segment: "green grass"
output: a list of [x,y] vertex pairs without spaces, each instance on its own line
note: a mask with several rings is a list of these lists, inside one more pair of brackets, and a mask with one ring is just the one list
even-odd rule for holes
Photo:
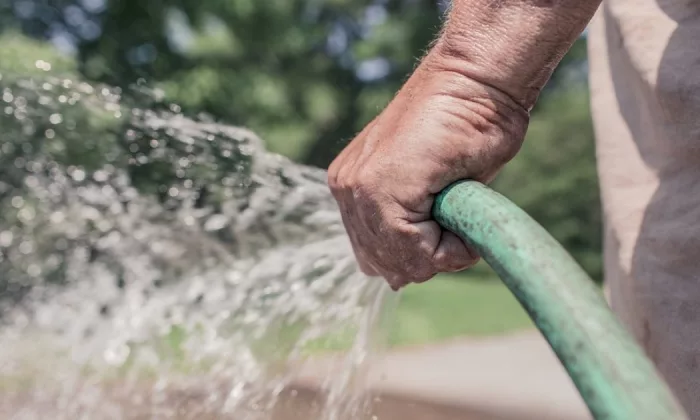
[[[389,347],[413,346],[442,341],[458,337],[478,337],[501,334],[534,327],[531,320],[511,293],[485,264],[481,264],[477,267],[464,273],[440,275],[427,283],[407,286],[401,293],[396,307],[387,309],[379,334],[386,334]],[[343,350],[350,346],[355,335],[355,328],[348,328],[330,336],[310,343],[306,348],[311,353],[333,350]]]
[[395,346],[423,344],[463,336],[482,336],[495,335],[532,327],[532,323],[525,312],[507,288],[492,274],[484,269],[466,273],[443,275],[424,284],[407,287],[404,291],[397,308],[394,321],[390,323],[390,345]]

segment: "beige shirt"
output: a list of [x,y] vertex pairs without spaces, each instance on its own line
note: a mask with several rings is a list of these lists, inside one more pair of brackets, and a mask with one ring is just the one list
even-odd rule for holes
[[590,28],[589,47],[591,93],[605,225],[605,280],[609,288],[611,305],[643,346],[678,396],[692,418],[700,420],[700,1],[684,0],[606,0]]

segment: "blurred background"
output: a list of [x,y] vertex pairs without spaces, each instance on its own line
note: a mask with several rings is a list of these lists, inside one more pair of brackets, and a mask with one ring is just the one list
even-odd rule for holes
[[[305,164],[325,168],[345,144],[390,101],[438,31],[449,1],[435,0],[0,0],[0,73],[30,74],[39,71],[38,60],[51,63],[51,71],[120,87],[146,85],[162,89],[167,101],[177,104],[186,115],[202,115],[227,124],[249,127],[263,138],[269,149]],[[495,182],[494,187],[521,206],[555,236],[597,281],[601,276],[601,220],[587,88],[586,36],[578,41],[558,69],[536,107],[524,149]],[[403,295],[390,339],[394,345],[418,344],[463,335],[486,335],[530,327],[529,320],[508,292],[485,266],[467,272],[443,277],[422,287],[408,288]]]

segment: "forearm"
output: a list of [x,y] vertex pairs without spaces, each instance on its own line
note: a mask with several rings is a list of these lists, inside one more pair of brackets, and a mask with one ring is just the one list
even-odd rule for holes
[[448,71],[454,71],[505,93],[526,109],[530,109],[561,59],[584,29],[602,0],[453,0],[452,10],[444,30],[430,54],[435,57],[431,64]]

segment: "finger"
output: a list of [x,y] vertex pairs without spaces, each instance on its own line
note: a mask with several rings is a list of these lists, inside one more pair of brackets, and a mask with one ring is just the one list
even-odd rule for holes
[[330,165],[328,171],[328,183],[334,197],[342,208],[345,203],[345,206],[352,205],[351,196],[347,197],[348,182],[356,164],[358,152],[359,142],[351,141],[333,161]]
[[366,255],[366,254],[359,249],[358,250],[354,244],[353,247],[360,270],[366,275],[372,277],[380,276],[380,272],[377,268]]
[[354,217],[353,205],[351,192],[345,191],[338,194],[341,201],[340,208],[341,217],[351,244],[354,255],[361,272],[366,275],[372,277],[380,275],[375,267],[370,261],[365,252],[364,253],[358,239],[358,235],[357,230],[363,226],[358,226]]
[[437,271],[442,272],[451,272],[460,271],[475,265],[479,260],[478,254],[474,249],[470,247],[457,235],[444,229],[441,234],[440,241],[436,250],[433,256],[433,263]]
[[341,216],[346,229],[356,261],[361,271],[366,275],[371,277],[380,275],[379,273],[367,256],[362,250],[358,240],[358,236],[356,232],[356,226],[352,223],[352,219],[347,211],[341,209]]
[[350,212],[349,217],[354,225],[362,226],[362,234],[354,235],[355,243],[356,253],[362,256],[363,273],[372,276],[380,276],[388,283],[392,290],[397,291],[402,287],[409,283],[406,276],[402,274],[402,270],[398,270],[389,263],[395,260],[385,248],[387,241],[383,238],[379,236],[372,230],[362,223],[358,214],[354,212]]
[[407,285],[411,282],[407,280],[405,276],[391,271],[384,270],[378,267],[379,275],[384,278],[387,283],[393,291],[398,291]]

